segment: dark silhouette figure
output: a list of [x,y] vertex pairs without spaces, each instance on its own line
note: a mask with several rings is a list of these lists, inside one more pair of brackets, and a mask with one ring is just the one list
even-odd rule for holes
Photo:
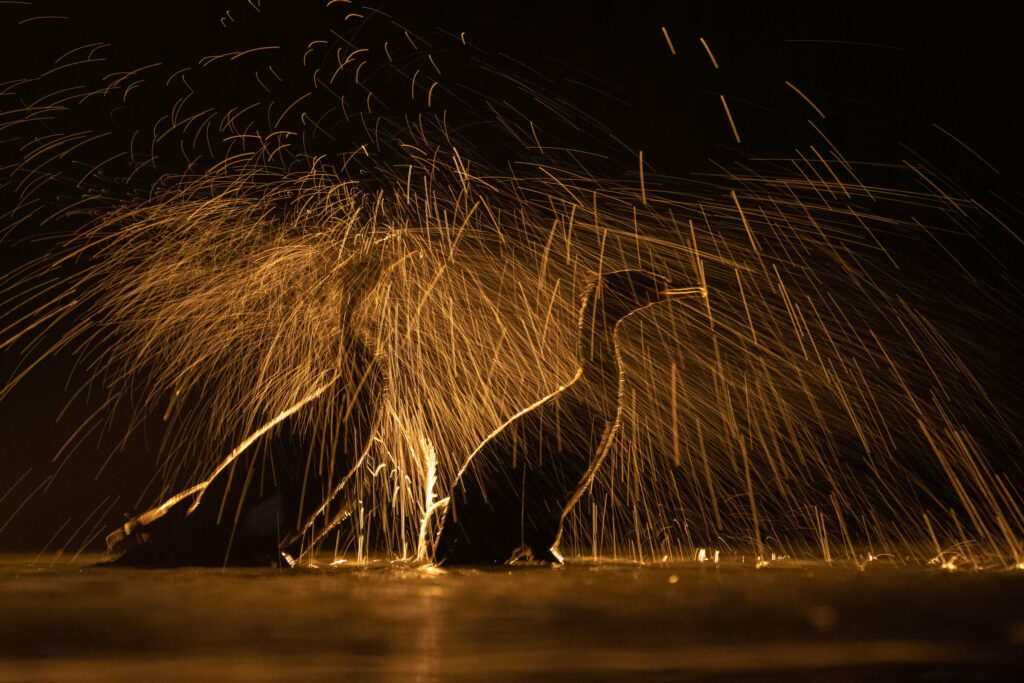
[[340,519],[338,507],[345,507],[344,482],[366,452],[377,423],[377,415],[386,382],[382,359],[361,340],[351,319],[359,301],[375,286],[382,274],[382,264],[370,254],[357,254],[345,263],[346,294],[341,303],[338,376],[324,390],[264,432],[249,437],[254,442],[226,461],[204,482],[135,517],[106,537],[111,565],[143,567],[216,566],[260,566],[290,564],[308,542]]
[[460,473],[450,495],[446,517],[435,550],[435,561],[449,565],[503,563],[528,553],[535,559],[560,563],[556,548],[562,520],[591,481],[618,430],[621,374],[615,333],[618,322],[641,309],[679,295],[705,293],[701,286],[673,290],[667,280],[641,271],[627,270],[604,274],[584,300],[579,323],[578,355],[581,366],[572,381],[514,416],[478,447]]
[[207,481],[134,518],[107,537],[108,553],[119,556],[108,564],[120,566],[153,567],[204,566],[278,566],[299,555],[313,521],[325,522],[329,512],[324,506],[337,494],[337,482],[349,472],[364,452],[371,437],[384,378],[379,360],[361,343],[353,342],[347,360],[352,366],[318,396],[300,407],[320,426],[312,430],[297,412],[277,423],[231,462],[223,464]]

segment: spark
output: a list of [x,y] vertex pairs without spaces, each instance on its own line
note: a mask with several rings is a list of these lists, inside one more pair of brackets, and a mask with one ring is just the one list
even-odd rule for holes
[[826,117],[822,110],[805,94],[798,88],[789,81],[784,82],[788,86],[810,105],[820,117],[824,119]]
[[936,123],[933,123],[932,126],[959,144],[994,173],[999,174],[999,171],[974,150],[960,139]]
[[717,70],[719,66],[708,44],[705,39],[701,36],[700,41],[705,49],[712,63],[714,68]]
[[676,52],[670,37],[666,28],[666,27],[662,26],[661,29],[671,54],[675,56]]
[[645,206],[647,203],[646,187],[644,181],[644,173],[643,152],[641,149],[638,154],[638,160],[641,194],[641,201]]
[[720,99],[734,137],[736,142],[740,144],[741,139],[724,95],[720,95]]
[[[79,434],[87,434],[120,407],[167,418],[159,468],[165,490],[193,495],[283,418],[292,416],[312,443],[329,443],[332,428],[359,406],[302,410],[334,382],[361,382],[345,368],[352,338],[367,346],[388,369],[374,436],[351,464],[310,456],[328,481],[303,532],[311,540],[293,562],[307,563],[327,541],[364,563],[377,551],[427,563],[452,484],[490,434],[574,379],[578,303],[598,273],[627,268],[654,270],[700,298],[639,313],[621,328],[622,403],[617,435],[604,444],[562,525],[566,556],[684,557],[701,564],[746,555],[762,567],[782,556],[863,559],[867,538],[877,549],[909,546],[921,561],[965,538],[978,539],[964,554],[939,563],[1022,567],[1024,524],[1019,493],[992,465],[969,424],[1013,444],[1015,429],[959,355],[956,336],[913,303],[936,295],[899,268],[890,240],[939,245],[947,262],[968,262],[954,247],[999,218],[922,162],[884,169],[900,181],[872,182],[872,167],[846,158],[813,121],[808,128],[824,140],[790,165],[748,160],[699,179],[646,178],[643,152],[560,148],[557,121],[586,129],[592,117],[512,64],[468,55],[464,32],[435,49],[446,58],[443,74],[424,41],[375,13],[351,14],[344,55],[327,28],[314,27],[300,54],[266,46],[104,74],[99,60],[64,60],[13,91],[0,123],[19,134],[18,164],[4,172],[7,187],[21,195],[20,220],[77,221],[46,258],[0,278],[5,295],[0,346],[26,351],[15,380],[59,351],[75,352],[107,402]],[[110,144],[106,131],[83,130],[75,115],[107,97],[144,96],[156,89],[180,94],[163,116],[132,131],[131,153],[84,171],[70,161]],[[263,77],[259,103],[207,108],[188,84],[199,68],[212,80]],[[459,61],[525,96],[464,95],[455,78]],[[124,192],[106,196],[107,166],[123,164]],[[474,131],[503,146],[514,163],[494,163]],[[965,293],[997,302],[978,282],[958,280]],[[821,119],[826,116],[798,87],[781,78],[773,82],[800,95]],[[385,21],[374,41],[363,42],[358,26]],[[60,204],[58,187],[81,188],[73,204]],[[737,145],[741,137],[724,95],[719,96]],[[310,86],[275,98],[282,81]],[[908,461],[910,452],[924,463],[919,473]],[[188,172],[169,170],[180,156]]]

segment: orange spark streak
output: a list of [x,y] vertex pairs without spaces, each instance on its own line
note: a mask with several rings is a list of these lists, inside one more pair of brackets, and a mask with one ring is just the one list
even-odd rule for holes
[[664,36],[669,48],[672,55],[675,55],[676,53],[675,49],[667,31],[666,27],[662,26],[661,28]]
[[824,112],[804,93],[792,83],[788,80],[784,83],[795,91],[795,92],[809,104],[821,118],[826,118]]
[[737,143],[741,143],[741,139],[724,95],[720,95],[722,105],[724,109],[734,136]]
[[702,36],[699,40],[704,47],[715,69],[719,69],[719,66],[708,44]]

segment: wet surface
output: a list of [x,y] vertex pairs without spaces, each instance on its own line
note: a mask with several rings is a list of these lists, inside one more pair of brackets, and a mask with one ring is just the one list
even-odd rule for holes
[[861,681],[1018,681],[1024,662],[1024,572],[971,572],[898,568],[872,563],[865,572],[782,562],[759,571],[749,564],[645,565],[579,562],[560,568],[530,567],[440,572],[380,563],[303,571],[181,569],[148,571],[88,567],[94,557],[74,561],[4,555],[0,560],[0,680],[407,680],[411,681],[512,680],[554,675],[566,680]]

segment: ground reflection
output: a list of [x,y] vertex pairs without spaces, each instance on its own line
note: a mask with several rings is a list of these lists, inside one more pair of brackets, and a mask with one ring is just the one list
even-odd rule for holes
[[294,571],[182,569],[150,571],[91,568],[88,561],[6,556],[0,566],[0,677],[4,680],[224,679],[229,680],[504,680],[547,674],[592,680],[865,680],[897,676],[902,680],[1014,680],[1024,659],[1024,571],[952,572],[875,563],[866,571],[781,562],[761,570],[748,563],[645,565],[582,561],[559,568],[535,567],[440,571],[382,561]]

